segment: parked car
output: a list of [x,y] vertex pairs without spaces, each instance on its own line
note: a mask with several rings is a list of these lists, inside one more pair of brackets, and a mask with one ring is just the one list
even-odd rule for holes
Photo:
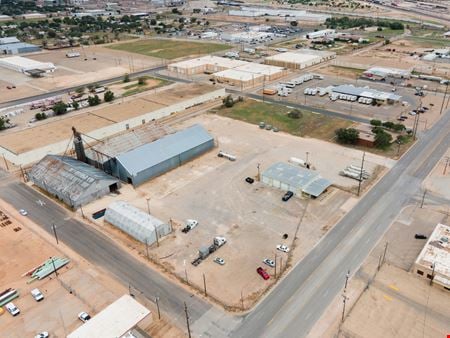
[[28,214],[29,213],[25,210],[24,209],[20,209],[19,212],[22,216],[27,216]]
[[287,201],[294,195],[292,191],[287,191],[282,198],[283,199],[281,200],[286,202]]
[[47,338],[49,337],[49,333],[44,331],[45,332],[38,333],[36,336],[35,334],[35,338]]
[[250,177],[246,177],[245,181],[250,184],[253,184],[254,183],[254,179]]
[[78,317],[82,322],[86,322],[91,319],[90,315],[88,313],[84,312],[80,312],[78,315]]
[[188,232],[194,228],[198,225],[198,221],[193,219],[189,219],[187,220],[186,221],[186,225],[182,230],[183,233],[187,233]]
[[216,257],[214,260],[214,262],[220,265],[224,265],[225,263],[224,259],[220,258],[221,257]]
[[277,245],[277,250],[287,253],[290,251],[289,247],[287,247],[287,246],[283,244],[284,245]]
[[31,294],[36,301],[39,302],[44,299],[44,297],[42,293],[41,293],[39,289],[35,288],[36,289],[31,290]]
[[415,235],[415,239],[427,239],[427,236],[423,234],[417,233]]
[[268,280],[270,277],[268,273],[261,267],[258,267],[256,270],[259,275],[265,280]]
[[263,260],[263,264],[264,263],[269,266],[271,267],[275,267],[275,262],[272,260],[267,258]]
[[6,310],[13,316],[19,315],[20,311],[14,304],[15,303],[10,302],[5,305]]

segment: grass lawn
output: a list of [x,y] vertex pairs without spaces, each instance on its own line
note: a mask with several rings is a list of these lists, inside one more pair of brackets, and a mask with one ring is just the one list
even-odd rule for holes
[[158,84],[154,85],[150,85],[146,83],[141,85],[141,83],[140,85],[136,79],[136,82],[131,84],[124,87],[123,88],[127,90],[122,94],[122,97],[125,97],[147,91],[153,89],[154,89],[171,84],[173,82],[164,79],[156,78],[147,76],[143,77],[147,80],[158,81]]
[[420,37],[416,36],[418,37],[407,37],[406,40],[413,41],[418,47],[425,48],[444,48],[449,46],[449,42],[448,39],[441,39],[430,37]]
[[230,46],[223,44],[183,41],[168,39],[149,39],[151,40],[146,40],[123,43],[108,46],[108,48],[136,53],[159,58],[169,59],[173,59],[185,56],[192,55],[210,54],[219,51],[225,50],[230,48]]
[[378,40],[382,39],[375,36],[384,36],[384,39],[389,39],[395,36],[403,34],[405,32],[402,30],[393,30],[389,28],[383,28],[383,30],[381,31],[361,32],[361,34],[364,38],[368,38],[371,42]]
[[238,102],[231,108],[222,107],[217,110],[217,114],[257,125],[263,121],[267,124],[270,124],[282,131],[298,136],[306,136],[325,140],[329,141],[335,138],[335,129],[349,127],[352,123],[348,121],[336,118],[332,118],[321,114],[314,113],[307,111],[302,111],[302,116],[298,119],[291,118],[287,115],[292,109],[279,105],[271,104],[253,100],[247,99],[242,102]]

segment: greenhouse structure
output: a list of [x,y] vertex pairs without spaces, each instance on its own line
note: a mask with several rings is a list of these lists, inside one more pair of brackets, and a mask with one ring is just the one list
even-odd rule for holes
[[108,206],[105,213],[105,221],[118,228],[137,240],[143,243],[150,245],[154,243],[171,232],[171,227],[169,224],[165,223],[151,215],[131,205],[124,201],[115,201]]

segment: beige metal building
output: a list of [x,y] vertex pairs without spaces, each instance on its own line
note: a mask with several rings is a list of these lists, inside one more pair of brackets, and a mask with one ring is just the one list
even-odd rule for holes
[[438,224],[430,236],[427,242],[418,257],[414,265],[414,273],[424,278],[432,280],[432,283],[450,292],[450,226],[442,224]]
[[221,57],[210,55],[197,58],[174,63],[169,65],[168,66],[168,71],[171,72],[176,73],[179,75],[192,75],[204,73],[213,73],[237,67],[247,64],[247,62]]
[[264,63],[271,65],[287,68],[294,69],[303,69],[320,63],[335,57],[335,53],[311,50],[304,49],[304,50],[291,51],[274,55],[266,58]]
[[243,71],[253,74],[263,75],[265,81],[272,81],[287,75],[288,71],[286,68],[281,67],[262,64],[254,63],[247,63],[247,64],[234,68],[234,70]]
[[264,81],[264,75],[260,74],[252,73],[235,69],[230,69],[215,73],[214,72],[213,77],[217,82],[221,83],[225,83],[232,86],[235,86],[242,90],[260,85],[262,85]]

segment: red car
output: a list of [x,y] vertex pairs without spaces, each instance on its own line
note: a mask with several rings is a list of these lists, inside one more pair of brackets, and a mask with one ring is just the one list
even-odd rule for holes
[[265,280],[268,280],[270,277],[268,273],[261,267],[258,267],[256,270],[259,275]]

